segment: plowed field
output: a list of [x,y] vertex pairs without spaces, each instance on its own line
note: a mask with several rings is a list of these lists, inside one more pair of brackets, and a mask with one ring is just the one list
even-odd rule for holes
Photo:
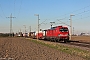
[[42,45],[38,44],[35,43],[30,41],[31,40],[27,40],[24,38],[17,38],[13,37],[15,38],[0,38],[0,60],[84,60],[84,59],[78,56],[71,55],[63,52],[58,51],[58,50],[47,47]]

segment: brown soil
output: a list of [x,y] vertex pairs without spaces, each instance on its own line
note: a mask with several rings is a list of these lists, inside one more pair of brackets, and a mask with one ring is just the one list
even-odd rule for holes
[[47,47],[39,44],[37,44],[25,39],[26,38],[0,38],[0,60],[85,60],[83,58],[76,56],[72,55],[62,52],[58,51],[58,50]]
[[90,42],[90,36],[72,36],[72,40],[77,41],[86,42]]

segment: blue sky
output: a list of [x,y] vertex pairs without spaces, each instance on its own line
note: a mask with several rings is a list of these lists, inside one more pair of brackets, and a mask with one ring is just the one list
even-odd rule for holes
[[[61,24],[61,22],[56,19],[60,19],[63,22],[69,25],[70,23],[70,14],[74,14],[75,16],[72,17],[72,24],[74,28],[74,32],[76,33],[85,32],[90,32],[90,27],[89,29],[90,22],[89,24],[90,20],[90,0],[0,0],[0,22],[1,20],[0,25],[0,32],[8,33],[10,29],[10,19],[5,17],[9,17],[12,12],[12,15],[17,18],[13,18],[12,20],[13,20],[12,22],[13,32],[15,32],[15,33],[21,30],[23,33],[25,29],[25,27],[22,25],[26,25],[26,28],[27,32],[29,32],[29,26],[33,27],[32,28],[32,31],[36,31],[37,29],[37,16],[34,16],[34,14],[39,14],[40,18],[40,23],[41,25],[40,26],[41,29],[46,29],[50,28],[50,22],[54,22],[53,21],[56,23],[52,25],[54,26],[61,25],[66,26],[65,24]],[[43,24],[41,24],[42,23],[43,21]]]

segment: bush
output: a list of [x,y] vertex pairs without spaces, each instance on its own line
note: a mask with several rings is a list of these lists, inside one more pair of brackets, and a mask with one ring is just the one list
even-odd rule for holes
[[5,37],[14,36],[14,34],[5,33],[4,35],[4,33],[0,33],[0,37]]

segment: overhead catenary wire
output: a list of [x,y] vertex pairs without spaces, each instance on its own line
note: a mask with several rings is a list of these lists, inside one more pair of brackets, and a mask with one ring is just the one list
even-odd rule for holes
[[[86,18],[90,16],[85,16],[84,15],[86,14],[84,13],[89,14],[90,10],[85,10],[85,11],[75,14],[75,16],[79,16],[77,15],[81,16],[80,18],[76,18],[75,20],[85,19]],[[83,18],[82,16],[84,16]]]
[[[90,10],[88,10],[78,13],[76,13],[75,16],[85,14],[83,13],[90,12]],[[61,19],[63,19],[63,20],[69,17],[65,17]]]
[[[71,13],[75,13],[76,12],[84,9],[90,7],[90,5],[87,6],[76,10],[63,15],[60,16],[65,16],[71,14]],[[75,14],[76,15],[77,15],[90,11],[90,10],[89,10]],[[62,18],[60,18],[64,20],[65,19],[69,17],[70,16]],[[57,16],[57,18],[58,18],[58,17]],[[53,19],[54,19],[54,18],[53,17]],[[55,19],[55,21],[56,21],[56,20]]]
[[82,8],[76,10],[65,14],[63,15],[60,16],[65,16],[71,14],[71,13],[75,13],[76,12],[87,8],[90,7],[90,5],[86,6]]
[[90,16],[85,16],[87,17],[83,17],[75,19],[76,20],[84,19],[89,18],[90,18]]
[[[65,14],[63,15],[60,16],[65,16],[71,14],[71,13],[75,13],[76,12],[87,8],[90,7],[90,5],[86,6],[82,8],[76,10]],[[75,14],[76,15],[78,15],[85,12],[90,11],[90,10],[89,10]],[[69,17],[70,16],[62,18],[63,19],[65,19]],[[54,19],[53,17],[52,19]],[[58,18],[58,17],[57,16],[57,18]],[[55,21],[56,21],[56,20],[55,19]]]
[[[85,9],[90,7],[90,5],[87,6],[76,10],[63,15],[60,15],[64,17],[63,18],[59,18],[65,20],[65,19],[69,19],[69,16],[71,13],[74,13],[78,11],[82,10],[84,11],[73,15],[76,15],[74,16],[82,14],[86,12],[90,11],[90,10],[85,10]],[[66,16],[67,14],[68,16]],[[56,19],[55,21],[57,21]]]
[[[38,24],[40,25],[45,23],[48,19],[45,19],[42,23]],[[50,20],[50,19],[49,18],[49,20]]]

